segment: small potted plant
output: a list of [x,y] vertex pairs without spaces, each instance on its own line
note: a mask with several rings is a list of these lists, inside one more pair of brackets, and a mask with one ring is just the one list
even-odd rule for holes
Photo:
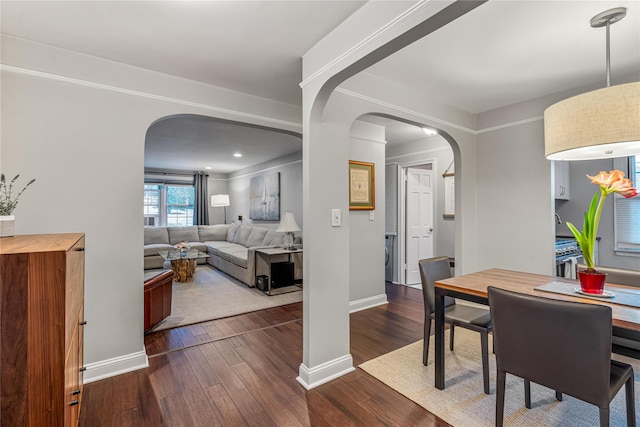
[[13,213],[23,192],[36,180],[34,179],[30,180],[19,192],[15,193],[13,187],[19,176],[19,174],[15,176],[8,184],[4,174],[0,174],[0,237],[6,237],[13,236],[15,231],[15,217]]
[[617,193],[628,199],[638,194],[630,179],[624,178],[624,173],[618,170],[608,172],[601,171],[595,176],[586,175],[592,183],[599,186],[591,201],[588,211],[584,213],[583,231],[579,232],[572,223],[567,222],[567,226],[573,234],[581,249],[587,269],[578,271],[578,276],[582,291],[586,293],[602,294],[606,278],[606,273],[601,273],[596,269],[594,256],[596,237],[601,215],[605,200],[610,193]]

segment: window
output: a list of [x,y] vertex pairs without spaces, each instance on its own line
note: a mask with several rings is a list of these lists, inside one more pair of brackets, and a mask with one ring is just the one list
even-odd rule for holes
[[195,192],[193,186],[181,185],[149,184],[144,184],[144,222],[146,226],[189,226],[193,224]]
[[[632,253],[640,255],[640,196],[628,199],[616,194],[614,198],[615,234],[615,250],[619,252]],[[640,155],[621,159],[625,164],[618,164],[614,163],[614,167],[623,170],[628,177],[632,179],[636,188],[640,187]]]

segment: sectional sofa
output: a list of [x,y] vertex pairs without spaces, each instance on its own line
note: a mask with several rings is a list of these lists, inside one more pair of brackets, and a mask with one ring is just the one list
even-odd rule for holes
[[[144,269],[164,268],[165,260],[159,255],[159,251],[166,251],[171,249],[177,244],[184,241],[189,242],[192,248],[207,252],[210,256],[205,259],[198,260],[199,264],[207,263],[251,287],[255,286],[255,249],[267,247],[283,246],[284,234],[277,232],[273,229],[250,224],[243,224],[236,223],[230,224],[205,225],[184,227],[144,227]],[[300,239],[296,237],[296,243],[300,243]]]

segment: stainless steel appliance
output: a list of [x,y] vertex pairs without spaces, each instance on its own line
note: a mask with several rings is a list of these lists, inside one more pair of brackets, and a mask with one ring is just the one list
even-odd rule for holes
[[556,276],[561,277],[566,277],[575,278],[575,264],[584,262],[580,248],[575,239],[569,238],[556,238],[555,248],[556,270]]

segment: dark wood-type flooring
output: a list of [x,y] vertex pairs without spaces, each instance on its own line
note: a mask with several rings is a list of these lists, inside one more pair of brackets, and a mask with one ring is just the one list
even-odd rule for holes
[[[448,424],[359,369],[310,391],[305,390],[296,380],[302,357],[302,303],[289,305],[150,334],[144,339],[150,367],[85,385],[79,425],[83,427],[114,426],[257,426],[261,427],[276,426],[444,426]],[[389,304],[351,314],[350,339],[354,366],[421,339],[423,319],[422,295],[420,290],[387,283]]]

